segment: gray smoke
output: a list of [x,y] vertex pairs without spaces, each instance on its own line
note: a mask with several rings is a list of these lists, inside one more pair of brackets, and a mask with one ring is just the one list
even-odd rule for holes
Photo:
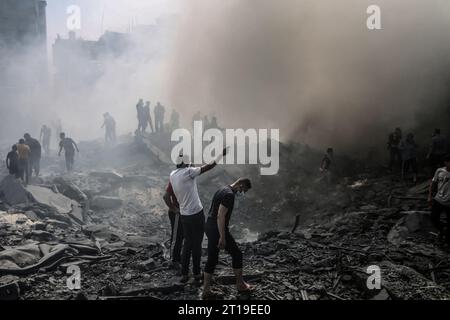
[[[338,1],[326,0],[270,0],[248,1],[194,0],[186,4],[183,11],[184,18],[180,25],[176,51],[173,58],[171,91],[173,104],[186,106],[186,115],[196,109],[217,114],[226,127],[263,127],[280,128],[282,137],[322,147],[330,145],[345,151],[351,151],[358,147],[384,146],[387,133],[398,125],[412,131],[426,119],[431,124],[436,119],[442,119],[441,111],[447,99],[450,55],[450,2],[440,0],[379,0],[375,1],[357,0]],[[375,3],[381,7],[382,30],[371,31],[366,28],[367,7]]]

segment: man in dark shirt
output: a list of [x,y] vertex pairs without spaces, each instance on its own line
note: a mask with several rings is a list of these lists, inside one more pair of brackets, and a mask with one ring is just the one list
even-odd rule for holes
[[60,147],[58,155],[59,157],[64,148],[65,154],[66,165],[67,171],[71,171],[73,169],[75,150],[75,148],[78,153],[79,151],[77,144],[72,140],[72,139],[65,136],[65,133],[60,133],[60,138],[61,140],[59,145]]
[[34,170],[36,177],[39,176],[40,169],[41,151],[41,145],[38,140],[31,137],[30,134],[26,133],[25,135],[24,133],[25,143],[29,146],[30,150],[30,154],[29,171],[29,175],[31,178],[33,170]]
[[19,162],[17,150],[17,145],[13,145],[12,148],[12,149],[7,155],[6,161],[6,165],[9,170],[10,175],[15,175],[16,178],[19,178],[19,167],[18,162]]
[[213,198],[206,225],[206,234],[208,238],[208,256],[204,274],[204,278],[203,299],[213,298],[216,294],[211,289],[211,278],[218,261],[219,253],[220,249],[225,249],[232,257],[232,265],[236,278],[236,284],[238,292],[250,292],[253,288],[243,280],[243,273],[242,268],[243,262],[242,254],[228,228],[234,205],[236,195],[241,196],[251,188],[251,183],[249,179],[245,178],[240,178],[231,185],[222,188],[216,192]]
[[171,225],[171,238],[170,242],[171,246],[171,257],[173,265],[177,271],[182,271],[178,269],[180,269],[181,265],[181,252],[183,240],[183,230],[180,215],[179,203],[174,193],[171,183],[169,182],[164,195],[163,198],[165,202],[169,209],[168,212],[169,218]]
[[389,135],[388,142],[388,148],[390,155],[389,170],[392,171],[397,162],[399,165],[401,162],[401,152],[399,148],[400,143],[402,139],[402,131],[400,128],[396,128],[394,132]]

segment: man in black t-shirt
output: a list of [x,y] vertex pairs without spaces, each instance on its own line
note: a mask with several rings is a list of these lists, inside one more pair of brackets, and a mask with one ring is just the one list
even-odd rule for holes
[[251,183],[249,179],[245,178],[240,178],[231,185],[222,188],[216,192],[213,198],[206,225],[206,234],[208,238],[208,259],[205,267],[203,297],[204,299],[213,298],[216,294],[211,289],[211,278],[218,261],[219,253],[220,249],[225,249],[232,257],[232,265],[236,278],[236,284],[238,292],[251,292],[253,288],[243,280],[242,263],[242,253],[229,231],[229,223],[234,205],[235,196],[241,196],[251,188]]

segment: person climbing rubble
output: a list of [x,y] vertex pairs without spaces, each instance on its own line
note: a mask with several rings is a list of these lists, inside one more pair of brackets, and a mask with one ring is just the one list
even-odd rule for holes
[[220,249],[223,249],[232,256],[232,266],[236,279],[236,286],[239,293],[249,292],[253,291],[253,287],[246,283],[243,278],[243,256],[241,251],[235,241],[229,230],[229,223],[233,210],[236,197],[241,197],[252,188],[249,178],[240,178],[232,184],[218,190],[214,195],[207,219],[205,230],[208,240],[208,256],[204,273],[204,282],[202,298],[207,299],[216,297],[219,295],[211,289],[211,282],[214,271],[218,263]]
[[329,184],[330,184],[332,180],[332,174],[331,169],[334,155],[334,151],[333,148],[328,148],[322,160],[321,164],[320,169],[319,169],[322,175],[319,179],[319,181],[327,180],[325,181]]
[[413,182],[416,183],[417,181],[418,168],[417,161],[417,152],[418,146],[414,139],[414,135],[411,133],[409,133],[404,141],[403,139],[399,146],[402,156],[402,171],[401,176],[403,181],[410,168],[413,173]]
[[29,175],[31,178],[33,171],[35,172],[35,176],[38,177],[40,172],[40,163],[42,150],[41,145],[37,139],[32,138],[30,134],[26,133],[27,134],[24,134],[25,143],[29,146],[30,150],[29,167],[28,166],[29,171]]
[[446,155],[443,159],[445,166],[441,168],[437,169],[431,183],[429,190],[428,202],[432,210],[431,214],[431,218],[433,223],[440,232],[440,238],[444,238],[444,228],[441,222],[440,217],[443,212],[445,212],[447,221],[446,232],[445,237],[447,245],[450,245],[450,155]]
[[177,158],[177,169],[170,173],[170,182],[173,188],[174,193],[179,202],[181,219],[183,229],[184,239],[181,261],[182,265],[181,270],[182,277],[180,282],[185,283],[190,279],[188,275],[190,259],[192,255],[194,280],[199,283],[202,279],[200,264],[201,260],[202,243],[204,234],[204,230],[205,218],[202,204],[198,192],[196,178],[216,167],[218,161],[228,152],[224,147],[222,154],[218,156],[216,160],[209,164],[204,165],[201,167],[192,167],[189,163],[189,157],[184,154],[180,154]]
[[30,152],[30,147],[26,144],[24,139],[20,139],[18,144],[16,145],[17,147],[18,159],[18,164],[19,176],[21,180],[27,184],[29,183],[29,161],[31,150]]
[[61,141],[59,145],[60,147],[59,151],[58,156],[60,156],[63,148],[65,152],[65,156],[66,168],[69,172],[73,170],[75,152],[75,148],[79,154],[79,150],[77,144],[70,138],[65,136],[65,133],[61,133],[60,136]]
[[171,184],[170,181],[164,194],[163,198],[168,208],[168,214],[171,225],[170,253],[172,261],[173,266],[177,272],[181,272],[181,254],[183,239],[183,229],[180,217],[180,211],[179,204],[176,197]]
[[46,125],[43,125],[40,132],[40,140],[42,144],[42,146],[47,156],[50,152],[51,129],[51,128]]
[[389,170],[392,171],[397,164],[401,164],[401,152],[399,146],[402,139],[402,131],[400,128],[396,128],[394,132],[389,135],[388,141],[387,145],[388,145],[389,154],[390,158],[389,163]]
[[13,175],[17,178],[19,178],[19,162],[17,150],[17,145],[13,145],[10,152],[7,154],[6,161],[6,166],[9,171],[9,175]]

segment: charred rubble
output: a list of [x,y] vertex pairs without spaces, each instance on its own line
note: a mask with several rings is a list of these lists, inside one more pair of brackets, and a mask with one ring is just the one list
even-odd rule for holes
[[[448,251],[440,241],[430,222],[425,198],[429,182],[425,174],[418,185],[400,181],[399,175],[389,175],[381,168],[367,168],[353,160],[342,158],[336,161],[341,171],[331,186],[317,180],[317,164],[322,154],[300,144],[281,145],[280,173],[276,176],[259,177],[258,168],[243,166],[222,167],[207,177],[200,177],[199,189],[204,205],[208,207],[215,189],[242,175],[251,176],[255,187],[244,202],[238,204],[232,219],[232,231],[240,241],[244,254],[246,279],[258,287],[252,297],[238,295],[233,285],[230,259],[222,254],[214,281],[225,299],[315,300],[322,299],[342,300],[353,299],[450,299],[450,263]],[[170,226],[162,196],[171,167],[167,162],[166,137],[144,136],[137,137],[122,137],[120,144],[113,148],[106,148],[98,141],[80,143],[81,154],[76,161],[76,170],[68,175],[56,155],[43,158],[43,173],[26,188],[2,169],[0,188],[0,299],[79,299],[102,300],[141,299],[199,299],[201,289],[191,283],[182,286],[170,264],[169,253]],[[67,285],[68,269],[72,265],[79,266],[81,271],[81,290],[71,290]],[[381,288],[368,290],[368,266],[378,266],[381,270]]]

